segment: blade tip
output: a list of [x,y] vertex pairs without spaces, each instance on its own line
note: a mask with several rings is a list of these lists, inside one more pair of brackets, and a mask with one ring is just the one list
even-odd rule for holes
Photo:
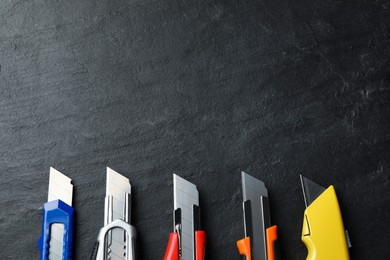
[[304,182],[307,178],[301,174],[300,173],[300,178],[302,191],[305,205],[306,209],[308,206],[306,195],[306,191]]
[[306,180],[306,177],[301,174],[300,175],[300,179],[302,186],[305,178]]
[[242,171],[241,170],[242,176],[242,187],[245,195],[247,187],[247,186],[251,188],[249,189],[255,190],[263,196],[268,197],[268,190],[266,187],[264,182],[253,176]]
[[107,179],[107,183],[110,179],[114,179],[116,181],[126,181],[129,185],[129,190],[131,195],[131,184],[129,179],[123,175],[121,174],[109,167],[107,167],[106,177]]
[[174,184],[178,182],[178,181],[181,182],[189,183],[193,184],[182,177],[174,173],[173,176]]
[[68,180],[71,185],[72,185],[72,179],[67,176],[53,167],[50,167],[50,176],[62,178]]
[[176,186],[176,184],[177,180],[181,177],[177,175],[178,174],[173,173],[173,184],[175,188]]
[[173,174],[173,179],[174,189],[176,189],[179,185],[179,187],[184,185],[188,185],[189,186],[198,192],[197,187],[194,183],[191,182],[176,174]]
[[[49,182],[48,197],[48,201],[51,201],[55,199],[60,199],[64,202],[69,205],[72,205],[73,195],[73,188],[72,179],[67,176],[59,171],[52,167],[50,167]],[[60,194],[57,189],[54,189],[55,185],[60,185],[66,190],[66,194],[61,191]]]
[[300,175],[301,177],[301,181],[303,194],[306,207],[307,207],[323,193],[326,189],[326,188],[308,178],[302,175]]

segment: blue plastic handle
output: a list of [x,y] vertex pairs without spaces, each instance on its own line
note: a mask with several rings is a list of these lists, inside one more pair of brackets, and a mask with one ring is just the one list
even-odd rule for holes
[[38,242],[38,246],[40,250],[40,260],[48,260],[49,251],[50,235],[50,231],[51,225],[56,223],[64,225],[64,234],[63,241],[62,260],[72,260],[73,229],[74,213],[74,208],[60,200],[56,200],[45,203],[44,206],[42,221],[42,233],[40,238]]

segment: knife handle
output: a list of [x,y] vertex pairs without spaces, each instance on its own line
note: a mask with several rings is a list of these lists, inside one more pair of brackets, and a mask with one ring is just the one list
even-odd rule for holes
[[203,260],[205,259],[205,255],[206,237],[206,232],[204,231],[195,231],[195,244],[196,256],[195,260]]
[[121,219],[117,219],[112,222],[101,228],[98,235],[97,242],[95,242],[91,257],[90,259],[97,260],[101,260],[106,259],[106,256],[109,251],[106,247],[107,243],[106,239],[109,232],[113,229],[117,228],[122,229],[126,232],[125,239],[126,242],[124,247],[125,251],[123,259],[128,260],[134,260],[138,259],[138,252],[136,252],[136,247],[137,233],[135,227],[126,222]]
[[170,235],[166,251],[164,256],[164,260],[179,260],[179,240],[178,233],[176,232],[172,232]]
[[307,207],[304,213],[304,217],[302,231],[302,242],[306,245],[308,252],[307,260],[324,259],[350,260],[348,249],[347,239],[343,223],[341,212],[334,187],[331,185]]
[[267,260],[280,260],[280,254],[277,239],[277,226],[275,225],[266,229],[267,256]]
[[251,252],[250,237],[246,237],[242,239],[237,241],[237,246],[240,254],[244,256],[245,256],[245,260],[251,260]]
[[49,256],[50,238],[50,230],[52,224],[63,224],[64,226],[63,242],[62,253],[62,259],[68,260],[72,259],[73,229],[74,215],[74,208],[60,200],[54,200],[44,204],[42,222],[42,231],[41,236],[38,242],[38,246],[40,250],[40,260],[47,260]]

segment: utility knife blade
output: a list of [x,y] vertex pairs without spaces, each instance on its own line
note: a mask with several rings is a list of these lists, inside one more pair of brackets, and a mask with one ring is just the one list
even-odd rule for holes
[[[127,216],[126,222],[131,223],[131,204],[127,208],[128,212],[124,212],[124,208],[126,207],[126,199],[127,195],[131,197],[131,185],[129,179],[110,168],[107,166],[106,183],[106,198],[111,197],[112,199],[112,216],[109,216],[110,213],[108,209],[108,203],[106,199],[105,216],[105,226],[111,222],[116,219],[123,219],[124,221]],[[128,203],[132,201],[130,200]]]
[[[131,186],[128,178],[125,177],[107,166],[106,183],[106,189],[105,212],[105,221],[104,225],[107,225],[117,219],[125,220],[126,216],[128,216],[126,222],[130,223],[131,209],[131,205],[126,205],[126,197],[131,195]],[[123,229],[113,228],[108,234],[107,243],[107,247],[108,251],[107,257],[113,260],[120,260],[124,259],[123,255],[125,254],[126,250],[126,241]],[[111,206],[112,210],[109,210]],[[127,213],[124,211],[127,209]]]
[[193,209],[193,205],[199,206],[199,194],[197,189],[195,185],[188,181],[175,174],[173,175],[174,197],[174,210],[181,209],[181,260],[193,260],[194,250],[194,226]]

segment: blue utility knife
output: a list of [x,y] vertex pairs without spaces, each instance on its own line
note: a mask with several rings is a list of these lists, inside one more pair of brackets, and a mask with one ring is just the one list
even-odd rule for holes
[[53,168],[50,168],[48,202],[43,205],[42,230],[41,236],[38,242],[38,246],[40,250],[40,260],[68,260],[72,259],[73,224],[74,218],[74,210],[72,206],[73,186],[71,183],[71,179],[60,172]]

